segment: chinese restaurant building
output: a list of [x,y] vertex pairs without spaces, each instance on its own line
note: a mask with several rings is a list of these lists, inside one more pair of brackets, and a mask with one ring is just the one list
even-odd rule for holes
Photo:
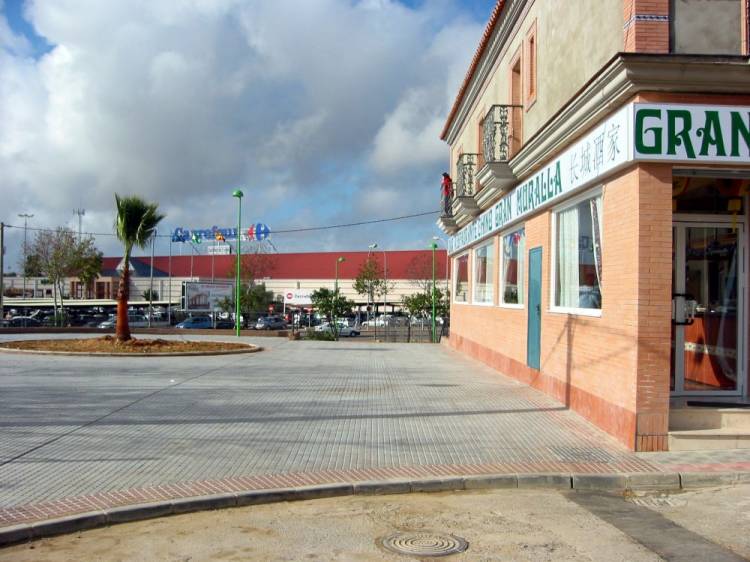
[[453,288],[449,345],[551,395],[634,450],[665,451],[677,437],[669,434],[688,401],[748,402],[748,194],[750,190],[750,69],[748,55],[748,3],[743,0],[715,0],[708,11],[704,0],[527,0],[498,0],[441,136],[450,146],[454,197],[438,225],[450,235]]

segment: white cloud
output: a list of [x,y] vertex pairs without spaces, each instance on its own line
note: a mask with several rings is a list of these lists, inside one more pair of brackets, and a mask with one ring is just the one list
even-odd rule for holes
[[[452,0],[427,1],[414,10],[392,0],[308,0],[304,1],[222,0],[103,2],[99,0],[48,0],[27,5],[28,19],[54,49],[37,60],[29,57],[28,40],[13,33],[0,11],[0,218],[9,222],[19,212],[35,212],[35,224],[53,226],[70,220],[73,207],[86,207],[85,228],[110,232],[114,193],[136,193],[159,202],[168,213],[169,225],[211,225],[234,220],[231,190],[242,185],[255,215],[273,226],[291,224],[303,216],[309,223],[420,211],[433,206],[432,181],[446,165],[446,147],[437,137],[483,25],[466,21]],[[373,235],[367,232],[288,240],[287,248],[350,247]],[[420,223],[422,229],[433,229],[433,218]]]

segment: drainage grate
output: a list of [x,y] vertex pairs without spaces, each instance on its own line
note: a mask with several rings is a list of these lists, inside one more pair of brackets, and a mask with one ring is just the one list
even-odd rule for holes
[[631,502],[642,507],[653,508],[680,507],[684,506],[688,503],[684,500],[667,496],[643,496],[641,497],[634,497],[628,498]]
[[453,535],[424,532],[413,532],[409,533],[395,533],[380,540],[382,546],[392,552],[411,556],[434,557],[445,556],[462,552],[468,548],[468,542],[464,539]]

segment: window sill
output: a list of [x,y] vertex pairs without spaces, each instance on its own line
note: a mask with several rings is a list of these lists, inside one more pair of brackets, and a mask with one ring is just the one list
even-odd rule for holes
[[522,310],[526,307],[525,306],[524,304],[502,303],[497,306],[501,308],[511,309]]
[[461,305],[466,305],[471,304],[467,301],[461,301],[453,299],[452,304]]
[[560,307],[550,307],[548,310],[549,313],[556,314],[563,314],[579,316],[596,317],[601,317],[602,313],[601,309],[570,308]]
[[490,307],[494,306],[494,301],[489,301],[485,302],[483,301],[479,302],[474,300],[471,304],[478,306]]

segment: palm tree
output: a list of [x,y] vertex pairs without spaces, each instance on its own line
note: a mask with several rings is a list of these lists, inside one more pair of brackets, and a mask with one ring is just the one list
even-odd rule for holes
[[116,339],[120,342],[130,340],[131,336],[128,323],[128,306],[130,283],[129,261],[134,244],[140,248],[145,248],[156,234],[156,225],[166,216],[157,212],[158,205],[148,203],[136,196],[124,197],[122,198],[115,194],[117,209],[117,216],[115,226],[116,236],[124,245],[123,269],[118,290],[117,297]]

